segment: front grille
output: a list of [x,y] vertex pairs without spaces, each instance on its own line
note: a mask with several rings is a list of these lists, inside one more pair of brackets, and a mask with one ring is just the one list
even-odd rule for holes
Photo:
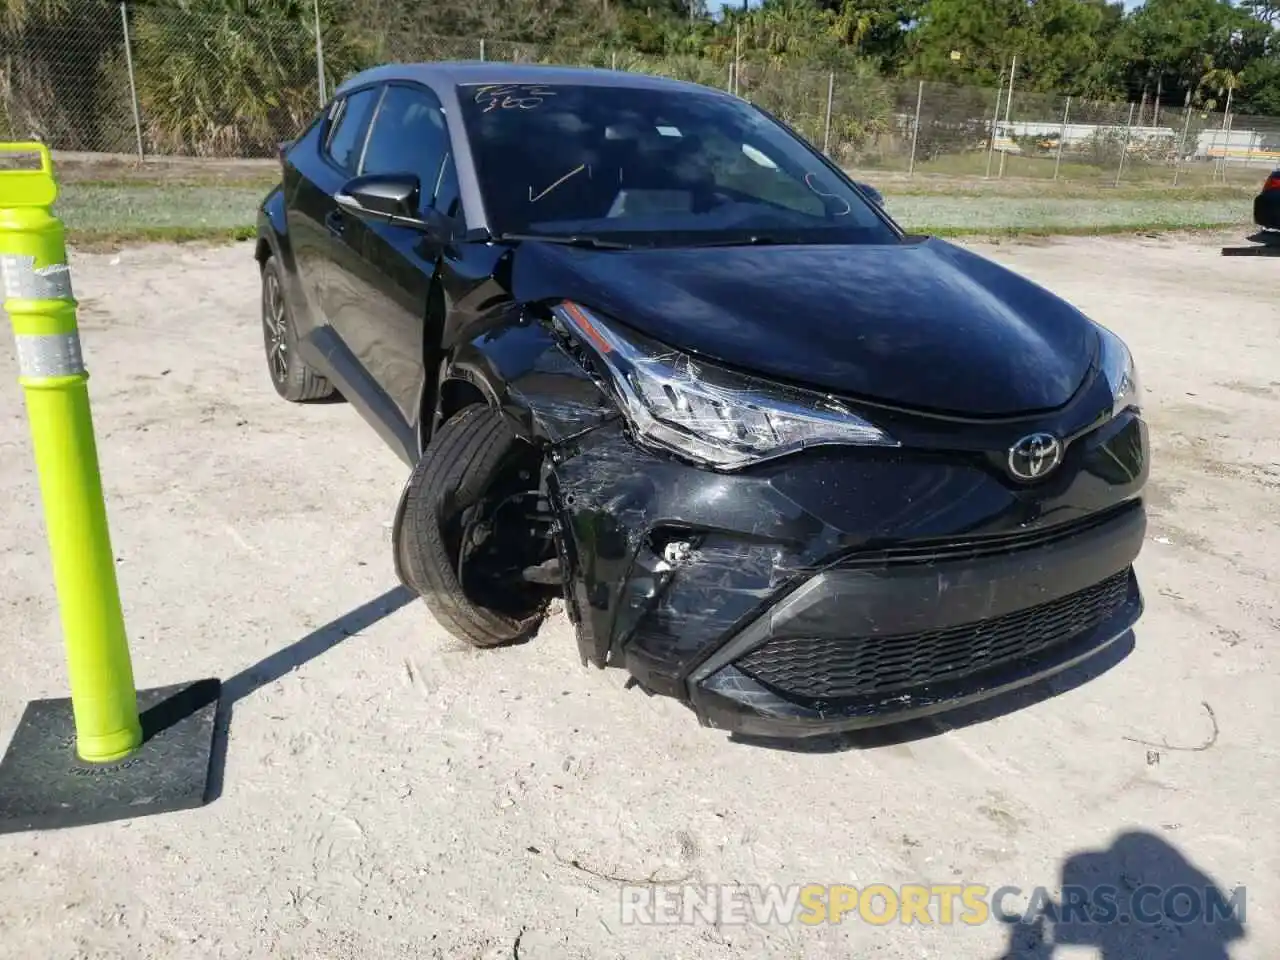
[[1086,589],[1041,605],[977,623],[907,635],[829,639],[794,638],[770,640],[738,661],[737,666],[751,677],[787,695],[822,700],[881,695],[963,677],[1009,661],[1034,655],[1100,626],[1126,602],[1130,574],[1128,569]]

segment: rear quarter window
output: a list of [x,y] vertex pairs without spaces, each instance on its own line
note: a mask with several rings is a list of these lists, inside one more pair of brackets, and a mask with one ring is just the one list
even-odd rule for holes
[[356,91],[335,103],[328,133],[323,149],[329,160],[346,172],[354,175],[358,167],[370,118],[379,98],[380,88],[375,87]]

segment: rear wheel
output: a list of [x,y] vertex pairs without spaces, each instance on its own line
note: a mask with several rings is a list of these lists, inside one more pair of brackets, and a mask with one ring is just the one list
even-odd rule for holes
[[548,601],[560,591],[548,584],[535,582],[525,573],[555,555],[549,524],[538,515],[538,471],[540,456],[533,448],[519,440],[505,419],[484,405],[466,407],[437,430],[407,483],[398,538],[400,567],[405,581],[420,595],[436,620],[454,636],[478,647],[491,647],[530,637],[544,618]]
[[279,395],[290,402],[302,402],[329,399],[335,392],[331,384],[298,356],[296,330],[285,296],[278,264],[275,257],[269,257],[263,265],[261,307],[265,354],[272,383]]

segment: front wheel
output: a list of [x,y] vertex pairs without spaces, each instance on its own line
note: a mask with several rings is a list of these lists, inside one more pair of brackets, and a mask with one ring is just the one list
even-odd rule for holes
[[467,407],[438,428],[406,484],[397,534],[398,566],[407,585],[421,596],[432,615],[450,634],[476,647],[491,647],[528,638],[542,622],[552,591],[523,577],[522,570],[540,561],[552,542],[524,519],[526,502],[536,497],[537,452],[519,440],[505,418],[484,405]]
[[277,260],[274,256],[267,259],[262,269],[262,288],[261,305],[264,346],[269,373],[276,392],[284,399],[291,402],[303,402],[329,399],[335,392],[331,384],[298,356],[296,328],[286,298]]

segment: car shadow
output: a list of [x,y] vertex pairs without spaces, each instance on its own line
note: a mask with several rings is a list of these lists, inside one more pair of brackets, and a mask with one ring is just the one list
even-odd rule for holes
[[1025,709],[1080,687],[1109,671],[1126,658],[1135,649],[1135,637],[1131,629],[1093,656],[1056,675],[976,704],[922,719],[826,736],[798,739],[751,737],[737,734],[730,737],[731,742],[746,746],[797,753],[831,753],[879,748],[929,739],[947,732],[981,723]]
[[338,390],[334,388],[331,394],[327,396],[307,401],[308,405],[324,406],[322,405],[345,404],[348,402],[344,395]]
[[1245,238],[1252,246],[1245,246],[1223,247],[1220,253],[1224,256],[1269,256],[1280,257],[1280,231],[1270,231],[1260,230]]
[[1071,948],[1090,947],[1101,960],[1229,960],[1228,945],[1246,938],[1247,895],[1243,886],[1227,892],[1161,836],[1145,831],[1130,831],[1119,835],[1106,850],[1075,852],[1064,861],[1058,883],[1048,889],[1058,891],[1056,899],[1039,888],[1021,891],[1027,902],[1011,896],[1006,903],[991,903],[994,916],[1008,926],[1007,945],[997,960],[1052,960],[1080,954]]
[[215,725],[214,748],[210,764],[208,802],[213,802],[221,795],[224,779],[226,755],[235,704],[301,666],[317,658],[348,639],[398,611],[414,601],[417,597],[404,586],[397,586],[317,628],[294,642],[223,681]]

